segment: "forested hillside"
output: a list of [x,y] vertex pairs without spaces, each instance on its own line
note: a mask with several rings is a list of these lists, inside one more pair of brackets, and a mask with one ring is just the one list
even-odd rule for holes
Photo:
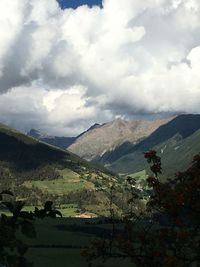
[[[99,202],[99,198],[106,202],[107,198],[102,198],[102,192],[97,192],[96,188],[106,185],[111,177],[109,172],[102,167],[95,166],[90,163],[67,151],[46,144],[7,127],[7,126],[0,124],[0,183],[1,189],[12,189],[17,197],[26,201],[26,203],[30,205],[35,204],[40,205],[48,199],[54,200],[57,205],[72,203],[78,204],[78,206],[82,206],[87,205],[87,210],[94,209],[95,205]],[[93,205],[92,209],[89,205]]]

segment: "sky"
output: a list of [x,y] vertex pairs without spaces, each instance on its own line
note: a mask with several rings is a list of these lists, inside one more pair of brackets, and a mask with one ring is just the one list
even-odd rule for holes
[[57,0],[60,5],[62,9],[69,8],[74,8],[74,9],[80,6],[84,5],[88,5],[89,7],[98,6],[102,7],[102,0]]
[[83,131],[95,123],[102,123],[119,117],[130,120],[142,117],[148,118],[163,114],[200,113],[200,0],[103,0],[102,5],[93,5],[90,0],[87,6],[83,0],[80,7],[76,0],[66,0],[67,8],[61,7],[56,0],[0,0],[0,122],[4,123],[23,131],[27,131],[34,128],[53,135],[73,136]]

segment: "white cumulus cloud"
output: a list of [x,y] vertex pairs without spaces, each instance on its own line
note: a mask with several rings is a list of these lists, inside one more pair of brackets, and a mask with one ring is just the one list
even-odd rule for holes
[[39,128],[48,132],[63,135],[73,135],[87,128],[91,123],[106,121],[118,116],[132,117],[136,114],[150,114],[166,112],[178,113],[183,112],[200,113],[200,79],[198,74],[200,67],[200,0],[103,0],[103,8],[82,6],[75,10],[71,9],[61,10],[56,0],[0,0],[0,120],[22,130],[27,130],[32,127]]

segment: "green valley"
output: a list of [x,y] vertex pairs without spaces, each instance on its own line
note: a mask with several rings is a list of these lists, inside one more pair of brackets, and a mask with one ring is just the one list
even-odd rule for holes
[[151,150],[156,150],[162,159],[162,163],[164,178],[168,177],[180,170],[184,170],[190,166],[191,160],[195,154],[199,153],[200,149],[200,115],[182,115],[177,117],[168,123],[160,127],[148,137],[143,140],[132,148],[127,154],[123,156],[118,160],[106,165],[106,167],[115,172],[123,173],[127,175],[130,175],[144,170],[148,171],[149,169],[148,165],[144,157],[144,152]]
[[102,202],[104,206],[108,203],[106,192],[98,192],[97,188],[104,187],[106,188],[110,180],[113,179],[113,174],[105,169],[104,167],[98,166],[88,162],[69,152],[44,143],[1,124],[0,127],[0,145],[1,149],[0,158],[0,185],[2,190],[10,188],[14,193],[17,199],[25,201],[29,205],[42,205],[48,199],[54,201],[55,205],[70,204],[75,203],[79,208],[79,214],[81,209],[85,212],[96,212],[98,203]]

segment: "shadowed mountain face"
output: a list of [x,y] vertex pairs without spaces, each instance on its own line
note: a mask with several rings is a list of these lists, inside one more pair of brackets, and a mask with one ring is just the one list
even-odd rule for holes
[[121,156],[125,153],[142,139],[146,137],[156,130],[159,126],[165,124],[173,118],[168,118],[166,119],[159,119],[151,121],[128,121],[120,119],[117,119],[111,122],[100,125],[96,125],[76,138],[75,142],[74,142],[67,148],[72,152],[87,160],[91,161],[99,162],[103,163],[110,162],[110,160],[115,160]]
[[67,149],[73,153],[87,160],[103,164],[112,162],[117,159],[124,155],[141,140],[148,136],[160,126],[166,123],[173,118],[168,118],[166,119],[158,119],[150,121],[145,121],[141,120],[135,121],[128,121],[120,119],[117,119],[111,122],[102,124],[94,124],[87,130],[76,137],[65,137],[49,136],[37,130],[31,129],[27,134],[37,139],[49,144],[59,147],[63,149]]
[[98,162],[102,164],[106,164],[111,163],[117,160],[123,156],[124,155],[128,154],[135,145],[140,141],[138,140],[133,143],[129,141],[126,141],[120,145],[115,147],[113,150],[109,150],[107,151],[101,156],[100,157],[98,156],[93,159],[94,162]]
[[16,170],[35,170],[46,165],[58,165],[62,168],[69,168],[74,170],[83,169],[91,169],[95,170],[96,167],[75,155],[66,150],[62,150],[58,148],[44,143],[39,141],[34,138],[30,137],[8,127],[0,123],[0,161],[6,162]]
[[182,168],[186,168],[191,161],[193,156],[200,151],[200,144],[199,140],[200,136],[200,115],[191,115],[181,115],[175,118],[171,121],[166,124],[161,126],[149,136],[131,148],[129,150],[126,154],[114,162],[110,164],[110,169],[111,169],[117,172],[124,172],[128,173],[135,172],[142,170],[147,167],[146,162],[143,156],[143,152],[148,150],[153,149],[157,150],[160,154],[162,158],[163,165],[165,172],[172,173]]
[[87,130],[82,133],[76,137],[66,137],[50,136],[39,131],[39,130],[32,129],[26,134],[29,136],[33,137],[46,143],[60,148],[62,149],[66,149],[72,144],[76,141],[76,139],[80,138],[80,137],[88,132],[101,126],[100,124],[94,124]]
[[76,139],[76,137],[65,137],[49,136],[44,134],[37,130],[33,129],[32,129],[26,134],[28,135],[44,142],[63,149],[67,149]]
[[11,136],[5,133],[0,132],[0,144],[1,150],[0,157],[0,161],[6,161],[12,164],[16,169],[23,170],[27,170],[34,169],[46,164],[58,163],[62,163],[66,155],[70,155],[68,153],[60,150],[52,149],[46,145],[42,144],[30,139],[26,138],[22,139],[15,136]]
[[173,120],[166,124],[160,127],[147,138],[134,147],[129,153],[131,152],[139,149],[144,151],[150,149],[150,148],[159,144],[169,139],[174,136],[174,135],[179,134],[183,139],[191,135],[200,128],[200,115],[193,115],[187,114],[189,115],[181,115],[173,119]]
[[102,186],[106,188],[111,178],[111,173],[103,167],[94,165],[75,155],[68,151],[55,147],[23,134],[0,123],[0,189],[2,190],[11,189],[15,196],[26,201],[27,205],[40,205],[48,199],[53,200],[56,204],[67,203],[77,203],[77,205],[84,202],[87,207],[86,210],[94,212],[101,198],[105,199],[105,203],[108,202],[106,194],[99,192],[95,189]]

